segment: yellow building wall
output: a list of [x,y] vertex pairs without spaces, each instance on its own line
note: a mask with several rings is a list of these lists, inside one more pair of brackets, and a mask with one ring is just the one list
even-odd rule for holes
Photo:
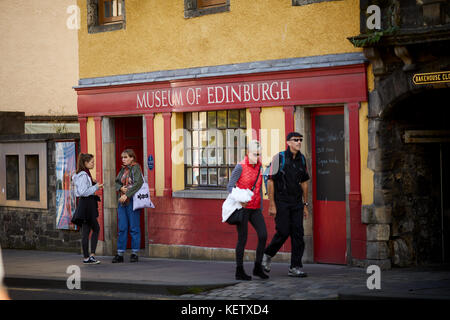
[[261,109],[261,130],[262,160],[263,165],[267,166],[271,161],[273,156],[277,153],[285,149],[285,115],[282,107],[266,107]]
[[[272,160],[272,157],[277,153],[285,149],[285,115],[282,107],[267,107],[261,109],[260,117],[261,123],[261,131],[260,138],[262,149],[262,163],[265,168]],[[268,198],[264,191],[263,199],[268,199]]]
[[1,41],[0,59],[1,63],[0,82],[1,93],[0,100],[0,111],[24,111],[26,116],[52,116],[77,115],[77,99],[76,94],[72,87],[78,84],[78,30],[68,28],[67,23],[73,13],[66,13],[69,7],[77,4],[77,0],[41,0],[37,1],[29,0],[18,0],[10,1],[2,0],[0,4],[0,19]]
[[164,133],[164,126],[162,114],[159,113],[155,115],[154,122],[154,130],[155,160],[154,158],[155,164],[155,188],[156,196],[163,196],[164,184],[164,151],[165,153],[163,141]]
[[184,190],[185,183],[184,178],[184,150],[183,127],[183,113],[172,113],[171,121],[172,135],[172,187],[173,191]]
[[[359,112],[360,147],[361,175],[361,189],[362,205],[369,205],[373,203],[373,171],[367,167],[368,153],[368,102],[362,102]],[[372,66],[368,65],[367,71],[368,91],[371,92],[374,88],[374,76],[372,70]]]
[[79,37],[80,78],[86,78],[104,76],[227,64],[266,60],[352,52],[360,52],[361,48],[356,48],[345,38],[359,34],[360,22],[359,0],[332,1],[300,6],[292,6],[291,0],[230,0],[230,12],[212,14],[194,18],[184,18],[184,0],[126,0],[126,29],[117,31],[88,34],[86,0],[77,0],[81,10],[81,26]]

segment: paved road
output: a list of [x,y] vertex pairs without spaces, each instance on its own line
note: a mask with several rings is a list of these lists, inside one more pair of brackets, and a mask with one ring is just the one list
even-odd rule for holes
[[[352,299],[441,299],[450,300],[450,273],[448,269],[438,268],[417,268],[385,270],[381,271],[380,288],[368,289],[367,283],[370,276],[364,268],[353,268],[345,266],[314,264],[316,265],[305,265],[304,270],[309,273],[307,278],[293,278],[287,276],[287,268],[285,264],[276,264],[270,274],[271,278],[267,280],[261,280],[257,278],[248,282],[243,281],[235,285],[203,292],[199,294],[190,294],[180,295],[185,299],[229,300],[319,300]],[[372,285],[375,284],[369,280]]]
[[[399,299],[450,299],[450,266],[440,266],[413,268],[397,268],[390,270],[382,270],[380,276],[381,289],[368,290],[367,280],[371,275],[363,268],[323,264],[305,264],[304,269],[308,274],[308,278],[293,278],[287,276],[288,263],[273,263],[269,279],[263,280],[256,277],[250,282],[234,280],[235,262],[215,261],[201,261],[166,259],[158,259],[141,257],[138,263],[111,264],[111,257],[99,257],[101,264],[92,266],[83,265],[79,254],[71,253],[18,250],[3,250],[5,268],[6,284],[12,288],[34,288],[63,290],[65,295],[67,286],[66,281],[70,274],[66,271],[69,266],[79,266],[82,290],[90,292],[108,292],[109,296],[119,297],[119,293],[139,294],[128,299],[149,299],[168,296],[174,299],[205,300],[312,300],[347,299]],[[251,273],[253,262],[245,262],[246,273]],[[74,292],[68,295],[81,295],[85,292]],[[58,292],[45,292],[41,296],[48,295]],[[26,291],[15,292],[24,296]]]
[[77,290],[60,289],[38,288],[31,288],[9,287],[8,290],[9,295],[12,300],[171,300],[178,298],[173,296],[156,295],[122,292],[118,292]]

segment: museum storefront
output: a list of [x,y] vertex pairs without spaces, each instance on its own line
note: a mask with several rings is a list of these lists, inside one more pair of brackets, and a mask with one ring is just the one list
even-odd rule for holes
[[[302,151],[308,158],[308,167],[311,173],[310,199],[313,215],[305,224],[306,250],[304,260],[330,263],[351,264],[353,260],[366,260],[366,226],[361,223],[361,175],[360,108],[363,103],[367,104],[367,67],[361,54],[345,54],[274,61],[272,64],[243,64],[86,79],[81,79],[78,88],[78,113],[80,125],[81,150],[96,154],[96,178],[105,184],[102,198],[100,218],[101,232],[100,237],[105,255],[115,251],[117,223],[116,202],[114,179],[120,167],[120,152],[129,146],[135,150],[150,186],[156,208],[148,210],[142,216],[142,249],[151,256],[166,257],[215,259],[233,259],[236,236],[234,228],[221,222],[221,206],[227,194],[225,188],[232,169],[245,156],[248,139],[259,139],[263,147],[262,158],[264,166],[269,163],[273,155],[285,148],[285,137],[288,132],[296,130],[304,135]],[[270,239],[274,233],[274,221],[267,214],[267,201],[263,212]],[[252,255],[256,245],[256,234],[250,230],[247,255]],[[291,244],[287,243],[281,252],[289,252]],[[280,254],[280,259],[287,259],[287,255]]]

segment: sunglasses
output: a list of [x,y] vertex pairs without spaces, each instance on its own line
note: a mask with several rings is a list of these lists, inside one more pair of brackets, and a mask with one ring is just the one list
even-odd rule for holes
[[299,142],[300,141],[301,142],[304,140],[301,138],[297,138],[293,139],[288,140],[290,141]]
[[252,152],[253,156],[258,157],[261,155],[258,153],[253,153]]

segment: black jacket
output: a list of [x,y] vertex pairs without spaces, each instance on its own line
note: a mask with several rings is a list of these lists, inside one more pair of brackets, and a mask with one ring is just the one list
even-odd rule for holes
[[100,197],[96,195],[92,195],[87,197],[81,197],[77,198],[78,202],[75,212],[72,218],[71,222],[81,227],[82,223],[86,223],[90,225],[93,225],[99,215],[98,212],[98,201],[100,201]]
[[274,181],[275,195],[275,200],[276,202],[280,201],[294,204],[302,202],[303,191],[300,184],[310,179],[306,165],[306,161],[303,160],[304,156],[299,152],[294,159],[292,153],[288,147],[284,153],[285,162],[283,167],[282,164],[282,158],[277,154],[273,159],[272,164],[277,163],[280,170],[276,170],[276,174],[271,175],[270,178]]

